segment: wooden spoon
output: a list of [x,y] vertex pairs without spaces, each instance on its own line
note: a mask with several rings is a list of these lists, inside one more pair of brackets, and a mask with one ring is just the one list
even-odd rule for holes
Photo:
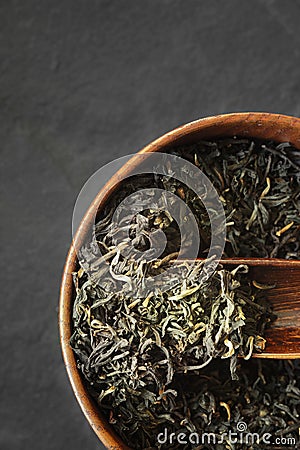
[[300,358],[300,261],[295,260],[242,258],[220,260],[220,264],[229,270],[240,264],[244,264],[249,266],[249,275],[251,279],[263,284],[276,285],[276,287],[268,290],[264,290],[264,295],[271,304],[274,312],[277,316],[277,318],[266,331],[264,336],[267,342],[265,350],[261,353],[254,353],[252,357],[261,358],[290,359]]

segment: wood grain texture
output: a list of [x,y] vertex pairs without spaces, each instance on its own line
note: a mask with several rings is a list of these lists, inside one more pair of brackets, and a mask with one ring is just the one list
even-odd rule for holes
[[[90,424],[99,438],[108,449],[121,450],[128,450],[128,448],[111,427],[88,393],[84,383],[77,368],[75,358],[69,343],[72,328],[71,313],[74,296],[71,273],[75,270],[77,260],[76,251],[93,223],[98,208],[102,207],[109,194],[118,188],[119,180],[130,175],[131,170],[140,163],[140,158],[133,157],[105,186],[98,194],[85,215],[75,236],[67,258],[62,279],[59,312],[60,337],[63,356],[66,368],[73,390],[82,410]],[[157,139],[139,152],[145,155],[150,152],[167,150],[170,146],[187,144],[196,142],[201,139],[213,139],[221,137],[237,135],[241,136],[264,139],[271,139],[278,142],[288,141],[300,150],[300,119],[276,114],[260,113],[236,113],[221,115],[198,120],[182,126]],[[253,268],[253,274],[259,281],[263,281],[265,277],[280,278],[282,285],[278,286],[279,290],[275,296],[270,297],[276,311],[281,317],[268,336],[269,343],[263,357],[290,358],[295,356],[295,347],[299,348],[299,339],[298,326],[291,327],[293,315],[295,320],[295,324],[299,324],[297,290],[298,268],[290,266],[280,274],[281,262],[273,263],[269,260],[263,260],[258,270]],[[293,293],[292,297],[292,303],[288,303],[287,293],[290,297],[291,288]],[[270,264],[272,269],[268,269]],[[276,347],[276,353],[273,352]]]
[[300,358],[300,296],[299,292],[300,288],[300,261],[293,261],[250,258],[251,259],[240,258],[236,259],[229,259],[221,261],[225,268],[234,267],[239,264],[245,264],[249,266],[249,278],[263,284],[276,285],[273,289],[263,291],[265,297],[270,303],[277,318],[266,331],[265,337],[267,341],[265,352],[254,354],[254,357],[259,358],[293,359]]

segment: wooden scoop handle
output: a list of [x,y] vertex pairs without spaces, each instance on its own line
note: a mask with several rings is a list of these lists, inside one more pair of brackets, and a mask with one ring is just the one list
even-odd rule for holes
[[277,315],[277,319],[266,331],[265,337],[267,341],[265,351],[261,353],[255,353],[252,357],[263,358],[292,359],[300,358],[300,261],[275,259],[238,258],[236,259],[226,259],[219,261],[224,267],[230,269],[230,266],[235,266],[239,264],[245,264],[249,266],[249,275],[251,279],[263,284],[276,285],[273,289],[263,291],[265,296],[272,305],[274,313]]

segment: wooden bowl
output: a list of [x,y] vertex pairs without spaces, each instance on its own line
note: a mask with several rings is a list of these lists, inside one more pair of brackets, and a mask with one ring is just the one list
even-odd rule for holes
[[[115,450],[128,449],[109,424],[94,401],[88,393],[84,382],[77,368],[74,354],[69,344],[72,330],[72,323],[71,318],[74,295],[72,272],[76,270],[77,258],[75,249],[79,246],[91,226],[97,209],[103,205],[108,196],[114,189],[117,181],[125,175],[130,174],[130,170],[139,163],[133,157],[106,185],[98,194],[85,215],[74,238],[67,257],[62,278],[59,311],[59,318],[60,338],[63,356],[69,378],[76,397],[84,414],[95,432],[106,448]],[[144,153],[160,151],[172,146],[194,143],[202,139],[213,139],[236,135],[280,142],[289,142],[300,150],[300,119],[277,114],[261,113],[234,113],[215,116],[194,121],[167,133],[154,141],[141,150],[140,153]]]

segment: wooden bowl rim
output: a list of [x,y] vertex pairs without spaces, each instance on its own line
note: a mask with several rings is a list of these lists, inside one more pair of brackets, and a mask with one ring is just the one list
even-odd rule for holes
[[[59,310],[59,328],[60,340],[64,362],[71,385],[77,400],[83,412],[94,431],[107,449],[116,450],[129,450],[109,424],[88,393],[77,368],[74,354],[69,344],[72,326],[71,319],[73,299],[73,286],[72,273],[75,269],[77,260],[75,248],[82,239],[90,225],[91,221],[98,206],[103,203],[118,180],[119,174],[129,173],[132,166],[137,164],[134,157],[121,169],[114,176],[97,195],[86,213],[73,240],[68,253],[63,271],[60,293]],[[285,134],[296,130],[296,137],[290,141],[295,147],[300,149],[300,118],[280,114],[256,112],[242,112],[217,115],[192,121],[166,133],[144,147],[138,154],[142,154],[157,151],[172,144],[176,145],[176,141],[189,135],[221,126],[225,129],[241,122],[245,123],[245,128],[254,126],[261,131],[265,128],[274,127],[274,140],[282,141]],[[249,138],[257,137],[249,134]]]

